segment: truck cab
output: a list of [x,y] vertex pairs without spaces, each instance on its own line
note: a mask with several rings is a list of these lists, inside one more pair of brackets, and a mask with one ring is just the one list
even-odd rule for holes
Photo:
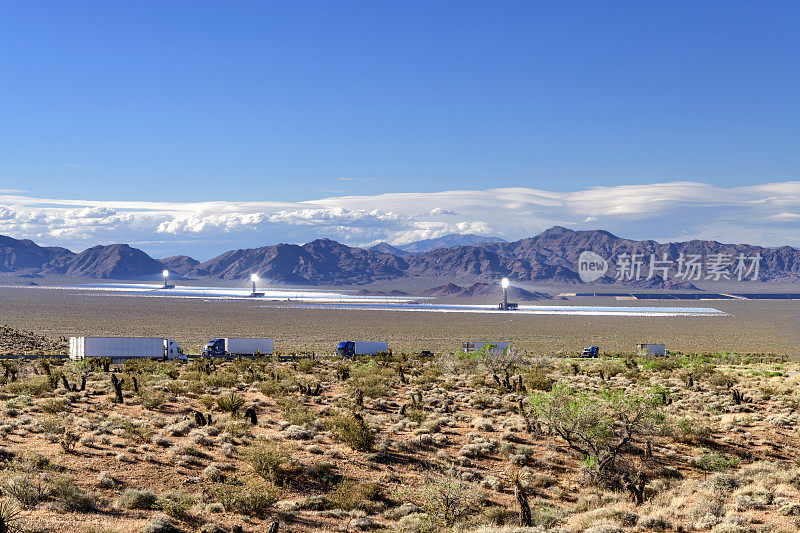
[[355,342],[351,341],[341,341],[337,346],[336,350],[336,354],[341,356],[348,357],[353,357],[355,354]]
[[188,359],[177,342],[172,339],[164,339],[164,360],[171,360],[177,359],[185,361]]
[[220,357],[226,355],[225,346],[225,338],[219,338],[217,339],[212,339],[207,342],[202,352],[202,357]]
[[581,353],[581,357],[583,357],[594,358],[599,356],[599,347],[597,346],[589,346],[591,347],[584,348],[582,352]]

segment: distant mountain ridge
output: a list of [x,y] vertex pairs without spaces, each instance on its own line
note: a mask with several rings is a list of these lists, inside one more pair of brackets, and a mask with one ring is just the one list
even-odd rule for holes
[[450,234],[441,237],[416,241],[408,244],[397,246],[397,248],[412,254],[424,253],[442,248],[448,248],[479,245],[494,242],[507,242],[503,239],[495,236],[481,236],[473,234]]
[[[426,296],[460,298],[485,298],[492,297],[498,299],[502,299],[502,286],[498,283],[484,283],[478,282],[466,287],[462,287],[458,285],[451,283],[429,289],[421,293]],[[551,295],[540,292],[533,292],[512,285],[508,289],[508,296],[510,300],[529,301],[548,300],[553,298]]]
[[[188,256],[175,256],[158,261],[140,250],[125,244],[97,246],[76,254],[64,248],[39,246],[31,241],[0,236],[0,271],[28,276],[46,274],[105,279],[152,279],[159,276],[162,269],[167,268],[177,276],[246,279],[253,273],[269,281],[297,284],[353,285],[413,276],[436,277],[473,282],[491,282],[503,276],[521,282],[580,284],[577,259],[583,251],[592,251],[608,261],[609,269],[605,276],[593,283],[657,289],[694,289],[693,280],[675,278],[674,265],[666,281],[660,274],[647,279],[650,256],[676,259],[681,254],[693,254],[705,259],[720,253],[733,260],[740,255],[761,257],[758,279],[762,281],[800,281],[800,250],[787,246],[774,248],[696,240],[661,244],[653,240],[639,241],[621,238],[602,230],[576,231],[556,226],[533,237],[511,242],[493,240],[473,245],[442,247],[423,253],[393,253],[390,245],[365,249],[349,246],[327,239],[318,239],[302,245],[280,244],[256,248],[232,250],[202,263]],[[642,279],[621,281],[614,278],[615,263],[624,254],[640,254]]]

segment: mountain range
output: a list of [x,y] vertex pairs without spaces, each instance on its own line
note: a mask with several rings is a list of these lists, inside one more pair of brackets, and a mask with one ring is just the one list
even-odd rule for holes
[[[439,277],[447,281],[489,282],[505,276],[514,281],[561,284],[581,283],[578,273],[578,257],[588,249],[609,262],[609,270],[595,284],[618,284],[641,288],[695,289],[689,281],[674,279],[677,257],[695,255],[707,263],[717,254],[723,254],[729,261],[728,274],[732,276],[738,255],[761,258],[757,278],[761,281],[800,281],[800,250],[788,246],[773,248],[699,240],[665,243],[624,239],[602,230],[576,231],[556,226],[533,237],[511,242],[494,239],[467,245],[451,244],[460,242],[451,236],[438,242],[443,245],[425,252],[419,251],[431,245],[430,239],[417,246],[406,245],[401,253],[392,251],[395,247],[378,245],[369,249],[348,246],[328,239],[318,239],[303,245],[279,244],[257,248],[232,250],[204,262],[183,255],[158,260],[126,244],[99,245],[77,253],[64,248],[39,246],[32,241],[0,236],[0,271],[25,276],[60,275],[78,278],[123,279],[155,279],[165,267],[176,277],[199,278],[203,277],[229,280],[246,279],[254,272],[266,280],[283,283],[321,285],[351,285],[408,277]],[[648,279],[623,281],[614,279],[615,264],[626,254],[642,254],[642,278],[648,275],[648,257],[670,258],[673,264],[665,281],[662,272]],[[465,235],[468,240],[485,238]],[[747,279],[757,273],[751,270]]]
[[448,248],[464,246],[472,246],[492,242],[507,242],[499,237],[495,237],[481,236],[473,234],[449,234],[441,237],[416,241],[407,244],[395,246],[382,242],[369,248],[370,251],[375,251],[393,254],[399,256],[424,253],[441,248]]

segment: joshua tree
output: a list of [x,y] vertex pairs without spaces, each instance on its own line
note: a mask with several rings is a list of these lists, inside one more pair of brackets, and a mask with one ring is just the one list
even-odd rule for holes
[[112,374],[111,379],[112,384],[116,397],[116,402],[121,404],[124,403],[124,399],[122,391],[122,387],[124,383],[124,378],[120,380],[117,378],[115,374]]

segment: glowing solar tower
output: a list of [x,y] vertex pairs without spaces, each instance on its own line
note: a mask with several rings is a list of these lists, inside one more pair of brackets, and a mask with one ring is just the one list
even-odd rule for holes
[[258,294],[256,291],[256,284],[259,280],[259,278],[257,274],[253,273],[250,278],[252,283],[252,291],[251,296],[254,297]]

